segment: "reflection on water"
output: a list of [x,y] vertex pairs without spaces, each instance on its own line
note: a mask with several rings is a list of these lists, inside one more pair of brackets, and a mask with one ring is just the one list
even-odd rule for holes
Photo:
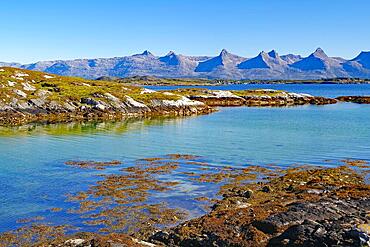
[[117,122],[103,122],[101,121],[97,122],[77,122],[54,124],[50,124],[46,125],[37,123],[18,126],[6,127],[0,126],[0,137],[13,137],[18,136],[41,135],[53,135],[57,136],[70,135],[88,135],[102,133],[107,133],[119,135],[132,130],[139,130],[151,125],[163,125],[168,122],[178,122],[182,121],[183,117],[150,117],[146,118],[129,118],[129,119]]

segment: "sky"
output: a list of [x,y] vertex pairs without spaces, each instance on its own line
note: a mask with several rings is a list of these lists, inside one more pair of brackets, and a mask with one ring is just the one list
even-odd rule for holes
[[349,59],[354,58],[362,50],[370,51],[370,0],[196,0],[61,0],[57,1],[43,0],[3,0],[0,4],[0,61],[28,63],[45,60],[127,56],[148,50],[157,55],[163,55],[172,50],[179,54],[194,55],[216,55],[224,48],[230,52],[247,57],[253,57],[263,50],[268,51],[275,48],[280,54],[292,53],[307,56],[318,47],[323,48],[329,56],[339,56]]

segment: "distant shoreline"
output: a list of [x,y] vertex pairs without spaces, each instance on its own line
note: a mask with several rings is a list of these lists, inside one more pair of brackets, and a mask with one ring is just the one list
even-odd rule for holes
[[206,86],[229,85],[250,85],[257,84],[255,85],[288,84],[354,84],[370,84],[370,79],[350,78],[335,78],[315,80],[314,79],[310,80],[232,80],[210,79],[184,78],[163,78],[148,76],[134,76],[132,77],[123,78],[107,77],[103,77],[96,79],[99,80],[112,81],[116,82],[132,84],[139,86],[201,86],[206,85]]

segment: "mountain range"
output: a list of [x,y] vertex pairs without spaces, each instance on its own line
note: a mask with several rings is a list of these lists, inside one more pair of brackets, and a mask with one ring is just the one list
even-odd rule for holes
[[218,56],[213,57],[205,56],[187,56],[176,53],[172,51],[164,56],[156,56],[148,51],[130,56],[109,58],[86,59],[43,61],[30,64],[8,63],[0,62],[0,66],[16,67],[26,69],[46,72],[60,75],[71,76],[75,76],[93,79],[104,76],[121,77],[144,76],[149,76],[173,78],[199,78],[224,79],[314,79],[344,77],[353,78],[370,78],[370,52],[362,52],[356,57],[350,60],[346,60],[339,57],[329,57],[320,47],[317,50],[307,57],[291,54],[281,56],[274,50],[267,53],[263,51],[253,58],[247,58],[233,54],[223,49]]

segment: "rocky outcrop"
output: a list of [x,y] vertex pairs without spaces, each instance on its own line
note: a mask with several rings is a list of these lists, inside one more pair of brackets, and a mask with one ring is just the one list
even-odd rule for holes
[[[370,224],[367,224],[366,212],[370,207],[370,198],[355,200],[347,200],[325,199],[312,203],[299,203],[291,205],[286,212],[271,216],[260,222],[255,222],[256,228],[265,232],[279,233],[279,229],[284,229],[281,233],[269,240],[268,246],[290,246],[294,245],[309,246],[333,246],[339,243],[343,246],[358,246],[365,245],[366,243],[370,244],[370,232],[360,228],[366,225],[370,228]],[[291,226],[286,229],[286,224]]]
[[165,115],[184,116],[209,113],[215,110],[200,102],[196,102],[188,99],[184,100],[153,100],[152,104],[148,105],[138,102],[127,96],[126,100],[120,100],[106,101],[89,98],[81,98],[80,102],[73,101],[60,103],[53,101],[44,101],[40,98],[36,99],[32,99],[24,103],[19,102],[12,106],[6,105],[0,107],[0,125],[20,125],[32,122],[51,123],[77,121],[106,120],[117,120],[129,117]]
[[269,182],[259,182],[243,185],[237,182],[233,185],[227,185],[223,195],[223,199],[214,205],[212,211],[205,216],[185,222],[176,227],[155,233],[150,239],[151,242],[171,246],[368,246],[370,242],[370,219],[369,215],[370,201],[370,186],[364,182],[362,177],[346,165],[338,168],[314,169],[303,168],[302,170],[294,168],[286,170],[283,176],[275,177],[271,173]]
[[156,115],[170,115],[183,116],[195,114],[202,114],[214,111],[215,110],[199,101],[191,100],[183,96],[170,93],[164,93],[131,86],[125,86],[121,83],[100,81],[89,81],[81,79],[48,75],[44,73],[8,68],[4,68],[0,73],[0,121],[0,125],[19,125],[31,122],[41,122],[46,123],[78,121],[121,119],[128,117]]
[[336,103],[338,101],[336,99],[314,96],[306,94],[291,93],[282,91],[272,90],[263,90],[231,91],[216,91],[202,90],[204,91],[191,93],[187,95],[190,99],[199,101],[204,103],[210,106],[276,106],[274,107],[283,106],[291,106],[309,104],[317,105],[332,104]]
[[341,96],[336,98],[337,100],[345,102],[349,102],[361,104],[370,104],[370,96]]

